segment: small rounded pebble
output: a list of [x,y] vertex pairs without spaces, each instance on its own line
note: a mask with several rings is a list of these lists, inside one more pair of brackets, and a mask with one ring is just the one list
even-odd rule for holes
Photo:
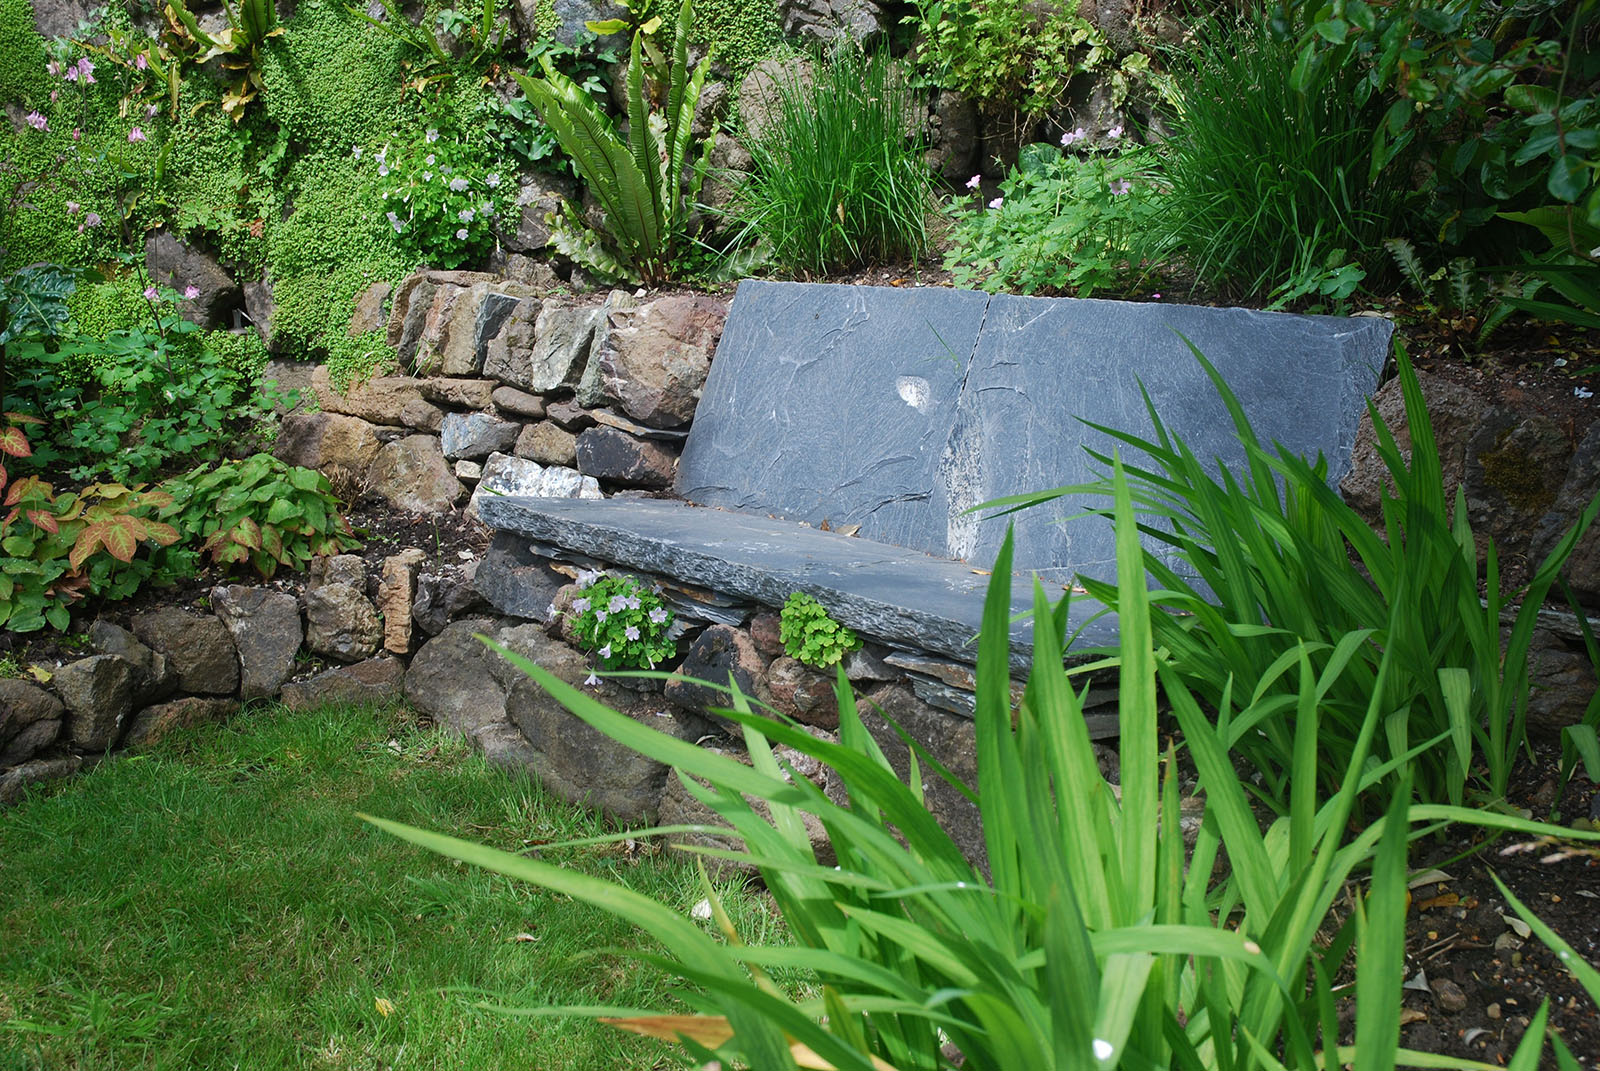
[[1486,1007],[1485,1012],[1486,1016],[1490,1019],[1497,1020],[1501,1017],[1501,1010],[1498,1003],[1491,1003]]
[[1461,988],[1455,983],[1447,979],[1433,981],[1433,990],[1435,998],[1440,1008],[1446,1012],[1458,1013],[1466,1009],[1467,1003],[1467,997]]

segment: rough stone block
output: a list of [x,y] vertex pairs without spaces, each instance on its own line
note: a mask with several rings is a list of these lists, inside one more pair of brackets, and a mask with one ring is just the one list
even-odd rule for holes
[[579,470],[589,476],[614,482],[624,486],[651,489],[664,489],[671,486],[678,459],[675,453],[657,441],[640,439],[610,427],[595,427],[578,434],[575,448]]
[[398,659],[381,655],[352,665],[340,666],[323,672],[305,681],[287,683],[282,690],[279,698],[290,710],[308,709],[331,703],[364,704],[383,704],[402,695],[406,665]]
[[245,700],[275,696],[292,671],[295,657],[304,638],[298,603],[294,596],[262,587],[235,585],[220,585],[212,589],[211,601],[220,621],[227,629],[237,651],[241,670],[240,697]]
[[484,412],[446,414],[441,427],[441,444],[443,456],[450,460],[463,458],[474,459],[484,458],[492,454],[509,452],[513,447],[521,430],[521,425]]
[[178,674],[178,688],[185,693],[200,695],[231,695],[238,691],[240,674],[237,654],[227,628],[215,616],[191,614],[174,606],[134,616],[132,623],[134,634],[155,652],[165,656],[169,666]]

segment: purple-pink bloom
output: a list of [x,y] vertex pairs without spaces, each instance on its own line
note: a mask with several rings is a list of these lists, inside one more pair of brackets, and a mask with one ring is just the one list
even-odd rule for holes
[[1060,140],[1060,144],[1065,148],[1083,139],[1087,136],[1085,129],[1080,126],[1074,130],[1063,134]]
[[184,299],[192,301],[200,297],[200,292],[199,288],[193,285],[189,285],[184,289],[183,294]]
[[967,181],[966,186],[969,190],[974,190],[978,188],[981,182],[981,174],[975,174]]
[[76,68],[85,84],[95,84],[95,80],[93,76],[94,66],[87,56],[80,58],[77,63]]
[[591,672],[584,680],[584,685],[592,687],[597,686],[601,683],[600,679],[595,673]]
[[159,296],[157,289],[153,285],[147,287],[143,292],[143,296],[149,301],[153,302],[157,300]]
[[66,81],[75,82],[79,79],[79,72],[77,66],[69,66],[65,71],[63,76]]
[[664,623],[669,613],[663,608],[658,607],[649,612],[649,617],[651,622],[658,625]]
[[157,114],[159,110],[158,106],[154,103],[147,105],[146,112],[148,118],[154,118]]
[[84,221],[85,225],[92,228],[101,224],[101,217],[96,213],[91,211],[85,214]]
[[466,228],[460,228],[455,232],[455,236],[458,241],[466,241],[468,238],[468,232]]
[[47,118],[36,110],[29,112],[25,117],[25,122],[38,131],[47,131],[49,127]]
[[988,208],[992,210],[998,210],[1002,208],[1004,201],[1004,197],[996,197],[988,203]]
[[146,136],[140,127],[134,126],[128,134],[127,139],[130,143],[143,142],[147,140]]
[[1120,138],[1123,133],[1123,127],[1119,124],[1110,128],[1107,132],[1107,137],[1114,140]]
[[148,61],[144,53],[140,53],[135,58],[134,65],[139,70],[145,70],[148,66]]
[[1128,193],[1132,188],[1131,183],[1127,180],[1119,180],[1111,183],[1109,189],[1111,194],[1115,196],[1120,196]]
[[59,62],[52,60],[47,63],[47,71],[50,76],[55,77],[61,76],[62,71]]
[[631,641],[637,641],[640,637],[640,632],[638,627],[629,625],[625,630],[625,638]]
[[64,203],[69,215],[75,215],[80,209],[80,203],[70,200]]
[[71,136],[74,141],[79,140],[81,136],[81,132],[79,128],[74,128],[71,133]]
[[608,603],[608,608],[612,613],[619,612],[627,607],[627,599],[620,595],[616,595],[611,597]]
[[608,642],[606,645],[599,649],[598,653],[601,658],[610,658],[612,655],[612,647]]

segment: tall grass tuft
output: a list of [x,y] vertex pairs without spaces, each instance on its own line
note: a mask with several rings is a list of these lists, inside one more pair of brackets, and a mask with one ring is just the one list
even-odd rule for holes
[[[1143,559],[1158,589],[1149,597],[1150,626],[1190,688],[1221,712],[1226,741],[1262,775],[1257,795],[1282,814],[1307,782],[1296,774],[1298,660],[1333,670],[1317,698],[1322,711],[1315,776],[1328,792],[1341,786],[1375,693],[1388,713],[1373,752],[1395,784],[1408,771],[1419,799],[1461,803],[1470,786],[1480,799],[1503,799],[1517,750],[1525,744],[1529,649],[1538,612],[1577,541],[1600,512],[1599,495],[1518,592],[1503,590],[1492,539],[1481,563],[1461,491],[1446,492],[1430,417],[1404,348],[1398,354],[1411,451],[1408,459],[1374,408],[1371,413],[1388,479],[1382,502],[1382,532],[1377,532],[1327,484],[1325,465],[1261,444],[1236,398],[1210,363],[1194,350],[1232,414],[1248,462],[1220,472],[1170,433],[1151,407],[1151,439],[1095,425],[1148,460],[1128,473],[1151,539],[1171,548],[1167,558],[1147,550]],[[989,504],[1014,509],[1086,490],[1111,500],[1117,489],[1109,475],[1098,484],[1018,496]],[[1133,605],[1112,585],[1084,577],[1089,593],[1123,612],[1146,612],[1144,599]],[[1228,695],[1248,700],[1250,712],[1227,718]],[[1501,618],[1520,600],[1512,627],[1503,636]],[[1168,564],[1174,551],[1182,571]]]
[[775,263],[800,272],[819,274],[860,264],[918,257],[926,244],[925,217],[932,191],[931,173],[924,164],[916,95],[900,69],[882,52],[870,54],[848,47],[814,64],[810,78],[794,73],[776,84],[776,113],[749,145],[755,169],[739,188],[733,214],[741,225],[740,242],[763,242]]
[[1353,265],[1373,276],[1387,267],[1381,240],[1405,230],[1411,176],[1404,156],[1372,174],[1373,135],[1384,114],[1381,103],[1364,93],[1360,65],[1324,66],[1302,91],[1290,86],[1296,52],[1293,40],[1282,39],[1263,21],[1245,21],[1232,26],[1215,24],[1201,33],[1183,77],[1175,79],[1181,95],[1165,147],[1163,177],[1169,188],[1163,200],[1170,252],[1186,259],[1202,282],[1246,293],[1315,292],[1319,280],[1335,278],[1341,268]]

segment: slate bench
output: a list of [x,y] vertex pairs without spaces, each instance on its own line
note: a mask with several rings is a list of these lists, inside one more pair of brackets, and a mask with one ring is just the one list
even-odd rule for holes
[[[1114,533],[1097,517],[1066,522],[1086,504],[1068,499],[992,521],[964,511],[992,498],[1088,481],[1097,474],[1086,447],[1109,453],[1114,443],[1082,419],[1143,435],[1151,430],[1139,384],[1147,390],[1164,422],[1200,455],[1234,465],[1244,457],[1227,412],[1182,338],[1188,338],[1216,365],[1240,399],[1260,437],[1309,456],[1324,453],[1334,485],[1348,470],[1359,418],[1387,360],[1392,324],[1378,317],[1339,318],[1175,305],[1019,297],[940,288],[891,288],[748,281],[739,286],[678,467],[675,489],[682,500],[485,498],[479,508],[488,525],[542,545],[777,607],[795,590],[812,594],[841,622],[884,643],[972,663],[988,573],[1009,521],[1017,526],[1013,609],[1031,608],[1033,574],[1060,588],[1079,574],[1115,578]],[[1107,616],[1088,629],[1079,644],[1115,643],[1115,621]],[[1027,627],[1016,626],[1013,659],[1021,667],[1028,658]]]

